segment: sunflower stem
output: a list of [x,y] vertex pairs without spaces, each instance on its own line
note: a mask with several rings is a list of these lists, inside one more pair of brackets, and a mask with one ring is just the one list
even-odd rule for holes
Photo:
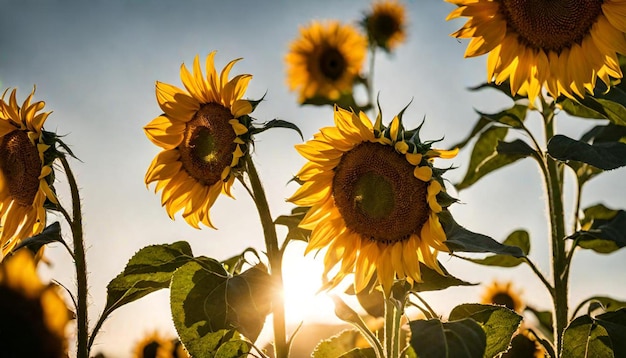
[[[562,351],[562,335],[568,323],[568,277],[567,273],[568,269],[566,253],[565,230],[565,220],[562,189],[563,185],[563,173],[557,161],[548,155],[545,156],[547,171],[545,176],[548,198],[551,233],[552,263],[552,270],[554,285],[554,293],[553,297],[554,309],[553,313],[555,348],[558,356],[560,356]],[[554,102],[547,104],[541,96],[543,102],[542,110],[542,114],[544,121],[546,143],[554,136],[556,124],[555,121],[555,107]]]
[[263,229],[266,247],[268,255],[270,273],[273,281],[274,286],[277,292],[272,303],[273,316],[275,358],[287,358],[289,354],[289,344],[287,343],[285,323],[285,316],[283,296],[282,257],[282,252],[279,247],[275,226],[270,211],[266,196],[257,171],[250,155],[246,153],[245,158],[247,172],[252,190],[252,196],[258,211]]
[[88,295],[87,274],[83,234],[81,206],[78,186],[72,171],[65,156],[60,156],[59,158],[64,169],[70,189],[72,202],[72,219],[69,223],[72,233],[74,250],[74,259],[76,271],[77,287],[77,310],[76,314],[77,326],[77,358],[85,358],[89,357],[88,341],[88,322],[87,299]]
[[384,311],[385,318],[384,335],[384,340],[385,358],[395,358],[399,357],[400,325],[402,312],[400,312],[394,303],[392,297],[386,297]]

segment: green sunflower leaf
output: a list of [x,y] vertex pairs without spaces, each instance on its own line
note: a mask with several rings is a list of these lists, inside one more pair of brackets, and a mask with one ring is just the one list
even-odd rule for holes
[[148,294],[164,288],[168,289],[173,272],[194,258],[188,242],[180,241],[172,244],[153,245],[142,248],[128,262],[123,272],[113,279],[107,286],[107,300],[103,315],[104,318],[113,311],[121,306],[134,301]]
[[[514,267],[524,262],[523,258],[514,257],[509,255],[494,255],[479,259],[466,259],[468,260],[481,265],[504,267]],[[530,241],[528,232],[524,230],[516,230],[509,235],[502,243],[505,245],[519,247],[525,255],[528,255],[530,248]]]
[[548,143],[548,153],[554,158],[562,161],[575,160],[589,164],[604,170],[609,170],[618,168],[626,165],[626,144],[619,142],[603,142],[590,144],[567,137],[563,135],[554,135]]
[[537,319],[539,323],[539,327],[544,334],[548,337],[552,337],[553,333],[553,316],[552,311],[540,311],[532,307],[527,305],[525,308],[526,311],[530,311]]
[[510,87],[510,82],[507,80],[500,84],[496,84],[492,82],[484,83],[475,87],[469,88],[469,90],[473,91],[477,91],[486,88],[492,88],[497,90],[503,93],[514,100],[524,99],[525,97],[518,94],[512,95]]
[[222,264],[228,272],[232,275],[241,273],[241,270],[244,264],[249,263],[244,256],[248,253],[252,253],[260,261],[260,257],[257,251],[253,247],[248,247],[240,254],[231,257],[225,260],[221,261]]
[[499,155],[510,155],[514,156],[519,155],[523,157],[527,157],[536,154],[536,151],[532,148],[525,142],[519,139],[510,142],[506,142],[502,141],[498,142],[497,147],[497,151]]
[[274,293],[272,288],[270,276],[263,264],[258,264],[238,275],[230,276],[218,261],[203,256],[187,263],[178,269],[172,277],[170,288],[170,301],[173,320],[178,333],[181,340],[192,356],[205,356],[210,352],[217,352],[217,350],[210,351],[206,348],[214,342],[214,334],[220,331],[235,329],[252,342],[256,340],[263,326],[266,316],[271,312],[271,301]]
[[277,119],[273,119],[266,123],[261,127],[255,127],[250,129],[250,135],[255,135],[263,132],[269,129],[274,128],[284,128],[291,129],[297,132],[304,141],[304,138],[302,133],[298,126],[290,122],[283,120]]
[[[311,356],[313,358],[329,358],[344,357],[345,354],[354,354],[345,357],[362,357],[350,352],[355,349],[356,343],[360,336],[360,334],[357,330],[351,329],[347,329],[327,339],[320,341],[315,348]],[[370,356],[361,356],[365,358]]]
[[374,349],[372,348],[355,348],[339,356],[338,358],[376,358],[376,353]]
[[582,227],[589,226],[589,229],[579,231],[568,237],[570,239],[577,239],[579,247],[590,249],[599,253],[611,253],[625,246],[626,246],[626,211],[609,209],[601,204],[599,204],[584,210],[585,218],[581,221]]
[[410,344],[417,355],[421,358],[436,358],[443,357],[476,358],[483,357],[485,353],[487,339],[483,330],[477,322],[471,319],[467,318],[465,319],[447,322],[442,322],[438,319],[422,320],[418,320],[409,322],[411,333]]
[[285,225],[288,229],[288,233],[286,239],[288,241],[294,240],[298,240],[308,242],[311,232],[310,230],[303,229],[298,226],[308,211],[310,207],[297,207],[292,210],[291,215],[281,215],[273,222],[278,225]]
[[612,123],[626,127],[626,93],[623,89],[614,86],[608,91],[603,82],[599,81],[594,91],[595,95],[582,98],[576,96],[576,100],[565,98],[558,98],[559,104],[564,111],[574,116],[591,119],[609,119]]
[[594,318],[588,315],[578,317],[571,322],[564,332],[563,341],[563,357],[581,358],[594,357],[622,357],[626,356],[626,326],[626,309],[623,308],[618,310],[599,315]]
[[485,235],[472,232],[459,225],[453,218],[449,211],[445,210],[438,214],[441,223],[447,238],[444,242],[451,252],[491,253],[511,256],[521,258],[526,256],[520,247],[514,246],[504,245]]
[[589,316],[590,314],[598,309],[600,309],[605,312],[610,312],[615,311],[622,308],[626,308],[626,301],[620,301],[609,297],[603,296],[595,296],[586,299],[580,303],[574,311],[573,315],[575,316],[580,309],[589,302],[588,312]]
[[59,222],[54,222],[48,226],[40,233],[31,237],[25,239],[19,242],[12,250],[13,253],[24,247],[28,247],[31,252],[36,253],[44,246],[50,243],[55,242],[60,242],[66,245],[61,235],[61,228]]
[[440,266],[446,276],[443,276],[436,271],[432,269],[420,262],[420,271],[423,282],[417,282],[413,284],[411,291],[418,292],[442,290],[454,286],[470,286],[477,285],[462,280],[451,275],[441,264]]
[[[505,152],[501,153],[498,152],[499,143],[502,142],[508,132],[508,128],[502,127],[496,127],[494,126],[481,133],[474,146],[470,159],[467,172],[461,182],[455,185],[458,191],[469,187],[486,175],[496,170],[512,163],[529,155],[525,154],[514,153],[510,154]],[[505,149],[511,148],[511,144],[505,145]],[[520,145],[516,144],[514,146],[518,147]]]
[[484,357],[494,357],[501,352],[506,351],[513,335],[519,327],[522,317],[513,311],[505,307],[500,306],[476,304],[464,304],[454,307],[448,319],[452,320],[471,319],[479,324],[484,331],[486,338],[486,347]]

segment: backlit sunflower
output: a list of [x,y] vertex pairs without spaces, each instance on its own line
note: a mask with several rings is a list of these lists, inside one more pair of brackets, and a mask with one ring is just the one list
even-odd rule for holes
[[65,303],[59,294],[59,287],[55,285],[44,285],[37,275],[35,266],[31,253],[23,248],[2,262],[0,268],[0,355],[8,357],[27,357],[58,358],[67,356],[67,346],[65,334],[65,329],[70,317],[69,311]]
[[518,313],[522,313],[524,306],[520,294],[516,292],[512,289],[512,283],[508,282],[504,284],[494,281],[486,289],[484,293],[481,297],[481,303],[488,304],[492,304],[504,306]]
[[300,29],[300,37],[291,43],[290,50],[285,59],[288,66],[287,71],[287,83],[292,91],[300,91],[299,99],[301,103],[313,97],[322,97],[335,100],[345,93],[351,93],[354,82],[361,70],[367,51],[367,40],[352,25],[343,25],[336,21],[324,23],[313,22],[310,26]]
[[145,183],[157,182],[154,192],[162,190],[162,204],[172,220],[175,213],[184,209],[182,216],[192,227],[199,228],[199,222],[214,228],[209,217],[209,210],[221,192],[232,197],[230,191],[235,178],[235,172],[240,166],[240,159],[248,149],[250,114],[253,109],[252,102],[242,99],[252,75],[246,74],[239,75],[229,80],[229,72],[237,60],[229,62],[219,76],[215,70],[214,61],[215,51],[206,56],[206,78],[202,72],[198,57],[194,58],[193,73],[189,72],[183,63],[181,67],[181,79],[186,90],[160,82],[156,82],[156,94],[159,105],[164,113],[143,127],[147,137],[155,144],[163,149],[153,160],[145,176]]
[[2,230],[0,235],[1,257],[5,255],[21,240],[41,232],[45,226],[46,216],[44,204],[47,199],[56,204],[56,198],[50,187],[52,179],[52,169],[50,163],[44,163],[44,153],[51,147],[43,142],[42,127],[50,112],[40,112],[46,104],[42,101],[31,103],[34,93],[34,89],[20,107],[16,101],[16,89],[12,89],[8,101],[5,101],[6,90],[0,101],[0,223]]
[[155,331],[148,334],[135,345],[133,355],[136,358],[173,358],[174,346],[172,339],[163,337],[159,332]]
[[395,278],[406,279],[409,283],[421,281],[419,262],[441,272],[436,259],[438,251],[449,251],[444,244],[446,237],[437,215],[443,208],[436,198],[444,189],[442,180],[431,164],[434,157],[453,158],[457,151],[431,150],[429,144],[419,142],[418,130],[405,131],[401,123],[401,114],[395,117],[387,129],[382,125],[380,113],[374,126],[364,112],[356,113],[344,110],[336,106],[334,118],[335,126],[323,128],[309,141],[295,147],[308,161],[296,175],[303,184],[289,200],[298,205],[311,207],[299,226],[312,231],[306,252],[327,247],[325,258],[325,275],[338,266],[327,286],[332,289],[348,274],[355,273],[355,291],[362,291],[376,272],[376,279],[388,295]]
[[404,41],[406,36],[406,16],[404,6],[394,0],[385,0],[373,3],[371,12],[367,14],[362,22],[362,24],[368,35],[371,44],[382,48],[387,51],[391,51]]
[[626,54],[626,1],[620,0],[445,0],[460,6],[448,15],[448,19],[463,17],[469,18],[465,25],[451,36],[462,38],[472,38],[464,56],[471,57],[489,53],[487,64],[487,80],[499,84],[509,78],[512,93],[527,94],[530,100],[534,101],[544,85],[550,94],[555,97],[562,94],[572,98],[574,94],[583,97],[586,90],[592,94],[597,77],[608,85],[611,77],[620,79],[622,75],[616,53]]

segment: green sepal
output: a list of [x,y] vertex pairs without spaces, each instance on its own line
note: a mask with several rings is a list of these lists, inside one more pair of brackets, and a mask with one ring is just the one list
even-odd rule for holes
[[452,252],[492,253],[498,254],[509,255],[515,257],[521,258],[525,256],[524,252],[519,247],[515,246],[504,245],[485,235],[472,232],[459,225],[453,218],[449,211],[445,210],[437,214],[446,235],[447,239],[444,243]]
[[563,161],[573,160],[583,162],[604,170],[612,170],[626,165],[626,144],[619,142],[603,142],[590,144],[561,135],[555,135],[549,141],[547,146],[549,154],[554,158]]
[[310,230],[303,229],[298,226],[307,213],[310,207],[297,207],[292,210],[290,215],[281,215],[273,222],[277,225],[283,225],[288,228],[288,232],[286,238],[286,242],[293,240],[297,240],[301,241],[308,242],[311,232]]
[[304,138],[302,133],[298,126],[293,123],[283,120],[277,119],[273,119],[263,125],[259,127],[251,127],[248,133],[252,136],[261,133],[269,129],[274,128],[284,128],[291,129],[297,132],[304,141]]
[[449,316],[449,320],[471,319],[479,324],[484,331],[486,338],[486,347],[484,357],[494,357],[501,352],[506,351],[513,335],[516,331],[521,323],[522,317],[513,311],[505,307],[501,306],[477,304],[464,304],[454,307]]
[[584,226],[588,226],[591,222],[590,229],[578,231],[567,238],[577,240],[578,246],[584,248],[593,250],[597,252],[606,254],[611,253],[625,246],[626,246],[626,211],[610,209],[601,204],[597,204],[584,210],[585,218],[580,222]]
[[[517,266],[525,261],[523,258],[519,258],[508,255],[494,255],[479,259],[466,259],[478,264],[489,266],[508,267],[513,267]],[[530,248],[530,241],[528,232],[524,230],[515,230],[501,243],[505,245],[519,247],[525,255],[528,255]]]
[[214,339],[214,334],[222,330],[235,330],[252,342],[256,340],[263,326],[266,316],[271,312],[271,303],[274,293],[270,277],[264,265],[258,264],[245,271],[240,275],[229,275],[221,264],[216,260],[204,257],[198,257],[179,268],[172,277],[170,288],[170,302],[173,321],[181,341],[192,356],[206,356],[208,346]]
[[107,285],[107,300],[102,316],[106,317],[114,310],[126,304],[134,301],[150,293],[169,287],[172,275],[177,269],[193,259],[191,248],[187,242],[180,241],[172,244],[151,245],[140,249],[129,261],[124,270]]
[[44,246],[50,243],[55,242],[61,242],[64,246],[66,244],[61,235],[61,228],[59,222],[54,222],[45,228],[42,232],[38,234],[20,241],[11,251],[11,253],[15,252],[20,249],[26,247],[34,254],[35,254]]
[[409,322],[411,333],[410,344],[418,357],[423,358],[480,358],[484,356],[487,345],[487,338],[481,326],[475,321],[468,318],[460,320],[454,320],[447,322],[442,322],[438,319],[422,320],[417,320]]
[[626,320],[626,309],[622,308],[621,309],[599,315],[594,318],[588,315],[578,317],[572,321],[566,329],[563,336],[563,357],[579,358],[596,357],[622,357],[626,356]]

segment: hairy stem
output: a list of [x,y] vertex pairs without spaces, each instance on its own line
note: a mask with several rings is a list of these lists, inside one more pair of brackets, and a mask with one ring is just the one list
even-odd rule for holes
[[72,218],[69,222],[72,233],[74,250],[73,251],[76,271],[77,287],[77,310],[76,314],[77,328],[77,358],[85,358],[89,357],[88,339],[88,310],[87,299],[88,295],[87,272],[83,236],[82,217],[79,190],[73,173],[65,156],[60,156],[60,160],[65,171],[70,189],[72,202]]
[[252,159],[248,153],[245,157],[247,172],[252,190],[252,196],[258,211],[263,229],[272,280],[275,288],[278,293],[274,297],[272,304],[273,312],[273,319],[275,355],[276,358],[287,358],[289,355],[289,346],[287,342],[285,323],[285,315],[283,297],[282,256],[282,252],[279,247],[275,226],[270,211],[266,196],[257,171]]

